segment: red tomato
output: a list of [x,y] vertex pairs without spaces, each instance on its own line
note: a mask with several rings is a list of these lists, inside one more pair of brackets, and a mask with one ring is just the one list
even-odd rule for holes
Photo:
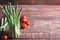
[[22,18],[21,20],[22,22],[26,22],[28,20],[26,18]]
[[21,16],[22,19],[26,19],[26,16],[24,15]]
[[21,27],[23,29],[27,27],[27,24],[23,23],[22,22]]
[[21,21],[24,22],[27,20],[25,15],[22,15],[21,17]]
[[26,26],[30,25],[30,22],[29,21],[24,22],[28,25]]
[[2,35],[2,39],[4,40],[7,40],[7,35]]

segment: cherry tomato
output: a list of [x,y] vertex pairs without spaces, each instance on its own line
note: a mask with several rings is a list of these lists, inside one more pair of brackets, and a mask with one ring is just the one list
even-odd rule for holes
[[23,23],[22,22],[21,27],[23,29],[27,27],[27,24]]
[[25,15],[22,15],[21,17],[21,21],[24,22],[27,20]]
[[21,21],[24,22],[28,20],[26,18],[22,18]]
[[24,15],[21,16],[22,19],[26,19],[26,16]]
[[2,35],[2,39],[4,40],[7,40],[7,35]]
[[30,25],[30,22],[29,21],[24,22],[28,25],[26,26]]

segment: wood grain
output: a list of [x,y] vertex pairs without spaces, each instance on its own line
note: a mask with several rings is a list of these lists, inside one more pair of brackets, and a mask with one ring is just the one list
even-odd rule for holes
[[14,6],[17,2],[19,5],[60,5],[60,0],[0,0],[0,5],[3,5],[9,3],[7,2],[11,2]]
[[[24,13],[27,17],[27,18],[31,23],[27,28],[23,29],[21,29],[21,35],[20,36],[21,40],[29,40],[27,39],[32,40],[39,40],[41,39],[39,38],[43,38],[40,40],[44,40],[46,39],[47,40],[51,40],[49,39],[53,40],[59,40],[60,36],[60,5],[19,5],[19,9],[22,8],[23,8],[22,16]],[[0,14],[0,18],[3,17],[2,11]],[[45,39],[43,39],[44,37]],[[13,7],[14,7],[14,6],[13,5]],[[54,39],[52,39],[52,38],[53,38]],[[48,38],[48,39],[47,39],[47,38]]]
[[[58,5],[59,6],[55,5],[23,5],[18,8],[22,7],[23,9],[23,14],[25,14],[26,15],[28,20],[30,20],[31,24],[32,25],[30,25],[25,29],[23,29],[21,30],[22,34],[20,37],[23,38],[38,38],[38,39],[33,39],[35,40],[39,40],[40,37],[41,38],[50,38],[51,40],[60,40],[58,39],[51,39],[52,38],[60,38],[60,34],[59,36],[60,32],[60,6]],[[45,40],[45,39],[41,39],[44,40]],[[48,39],[46,39],[46,40],[47,40]]]

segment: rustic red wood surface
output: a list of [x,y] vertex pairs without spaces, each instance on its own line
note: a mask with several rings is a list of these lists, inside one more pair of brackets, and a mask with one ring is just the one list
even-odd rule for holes
[[42,4],[42,5],[46,4],[49,5],[47,4],[52,5],[60,5],[60,0],[0,0],[0,4],[7,4],[9,2],[13,3],[11,4],[16,4],[17,3],[23,5],[29,5],[27,4],[31,5],[36,4],[34,5],[38,4]]
[[[41,40],[59,40],[60,39],[60,6],[59,5],[19,5],[19,10],[21,8],[23,9],[22,15],[25,14],[27,16],[27,18],[31,23],[26,29],[21,29],[21,34],[20,37],[21,39],[18,40],[40,40],[41,39]],[[3,15],[2,15],[2,12],[0,13],[0,19]],[[45,39],[45,38],[47,38]],[[42,39],[41,38],[42,38]],[[48,38],[48,39],[47,39]],[[16,40],[17,40],[17,39]]]

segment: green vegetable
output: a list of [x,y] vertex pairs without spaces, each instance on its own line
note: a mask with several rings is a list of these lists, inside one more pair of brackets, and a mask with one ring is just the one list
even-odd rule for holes
[[19,36],[20,32],[20,26],[19,28],[20,22],[20,17],[22,9],[21,8],[19,12],[18,9],[18,3],[15,8],[12,8],[12,6],[10,2],[9,5],[5,5],[3,8],[3,11],[6,16],[9,27],[10,31],[14,38],[17,38]]
[[2,17],[1,22],[2,20],[0,28],[0,33],[3,29],[5,32],[5,30],[8,24],[6,16],[5,18],[3,18]]

